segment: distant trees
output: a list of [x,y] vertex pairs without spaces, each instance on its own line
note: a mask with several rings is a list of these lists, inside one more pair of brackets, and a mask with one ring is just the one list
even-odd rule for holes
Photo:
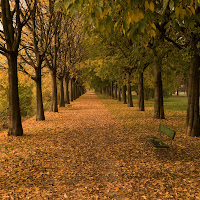
[[[190,60],[189,74],[188,81],[188,99],[187,124],[187,134],[191,136],[200,136],[199,104],[199,46],[200,41],[199,32],[200,19],[199,15],[200,9],[200,0],[195,1],[191,0],[186,1],[178,0],[168,0],[156,1],[152,0],[146,1],[123,1],[119,0],[114,2],[111,0],[105,1],[103,0],[85,1],[78,0],[74,2],[72,1],[63,2],[64,9],[66,13],[72,12],[81,5],[84,13],[90,13],[90,17],[94,24],[96,29],[100,35],[106,34],[105,40],[109,39],[117,29],[124,41],[127,36],[134,46],[135,43],[139,34],[143,42],[142,46],[151,48],[153,55],[152,60],[154,60],[154,96],[155,94],[154,118],[165,118],[163,103],[162,64],[165,56],[166,56],[165,45],[170,43],[179,49],[185,49],[187,46],[188,54],[187,56]],[[128,93],[130,93],[130,85],[128,84]],[[128,83],[129,83],[130,72],[128,72]],[[113,88],[111,87],[111,97]],[[93,24],[91,28],[95,28]],[[139,55],[132,55],[136,57]],[[128,98],[130,103],[132,101]]]

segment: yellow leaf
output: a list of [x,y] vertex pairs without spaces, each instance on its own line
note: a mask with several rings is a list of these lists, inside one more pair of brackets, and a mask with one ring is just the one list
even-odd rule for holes
[[117,21],[114,25],[114,30],[115,30],[118,24],[118,23]]
[[183,19],[184,19],[184,18],[186,15],[186,10],[184,9],[180,9],[180,18]]
[[148,2],[149,1],[145,1],[145,11],[149,9],[150,6]]
[[155,31],[153,30],[151,30],[151,37],[155,37],[156,35]]
[[155,30],[156,30],[156,27],[154,23],[151,23],[151,27]]
[[180,13],[180,9],[181,8],[177,7],[176,6],[175,11],[176,18],[179,18]]
[[153,13],[154,11],[154,3],[152,1],[149,6],[149,8]]
[[127,25],[129,26],[131,22],[131,18],[130,14],[127,18]]
[[134,20],[136,23],[144,18],[144,15],[138,8],[134,16]]
[[195,14],[195,10],[193,6],[190,6],[190,11],[191,9],[192,14]]

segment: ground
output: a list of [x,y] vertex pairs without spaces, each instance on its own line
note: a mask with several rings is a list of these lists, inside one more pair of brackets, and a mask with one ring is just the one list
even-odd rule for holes
[[[11,137],[6,136],[6,131],[0,134],[0,199],[73,199],[77,200],[88,199],[94,200],[109,199],[123,200],[130,199],[200,199],[200,147],[198,138],[190,138],[178,132],[174,142],[174,146],[169,149],[156,149],[146,141],[145,137],[150,134],[157,135],[151,127],[157,127],[159,122],[150,117],[147,110],[142,119],[138,120],[137,111],[131,108],[124,115],[130,115],[135,116],[126,121],[124,117],[116,117],[119,110],[125,109],[125,105],[119,102],[114,104],[115,110],[107,104],[106,107],[102,102],[101,96],[100,100],[93,92],[89,92],[84,95],[72,103],[72,107],[59,108],[59,113],[45,112],[46,121],[36,122],[34,117],[23,122],[24,136],[20,137]],[[114,100],[107,100],[110,102],[118,102]],[[177,120],[178,124],[182,122]]]

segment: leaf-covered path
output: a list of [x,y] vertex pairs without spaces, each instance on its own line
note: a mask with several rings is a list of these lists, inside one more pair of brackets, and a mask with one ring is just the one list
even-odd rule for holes
[[[89,92],[84,95],[72,103],[72,107],[60,108],[58,113],[54,113],[46,112],[46,121],[36,122],[34,117],[23,122],[24,132],[24,137],[8,137],[1,134],[0,147],[0,199],[73,199],[77,200],[88,199],[114,199],[118,200],[133,199],[176,199],[185,193],[180,188],[188,188],[191,182],[186,178],[181,182],[177,182],[180,187],[176,186],[176,177],[180,174],[173,172],[167,161],[163,162],[151,154],[152,150],[145,142],[138,133],[134,133],[130,134],[123,126],[119,120],[114,119],[108,110],[93,92]],[[198,185],[200,184],[198,177],[199,172],[195,165],[188,164],[188,168],[192,166],[193,171],[189,171],[188,178],[194,175],[196,182],[189,189],[194,195],[192,199],[198,199],[199,195]]]
[[0,197],[4,199],[11,197],[23,199],[27,199],[31,197],[35,199],[93,199],[125,198],[131,190],[130,186],[126,184],[126,178],[123,172],[123,153],[124,148],[128,149],[132,145],[128,142],[127,138],[123,138],[121,128],[117,121],[112,120],[109,112],[104,106],[94,93],[88,93],[72,103],[72,107],[60,108],[58,113],[54,113],[46,112],[46,121],[36,122],[34,117],[23,122],[24,132],[24,137],[5,137],[1,144],[1,155],[0,162],[1,166],[0,177]]

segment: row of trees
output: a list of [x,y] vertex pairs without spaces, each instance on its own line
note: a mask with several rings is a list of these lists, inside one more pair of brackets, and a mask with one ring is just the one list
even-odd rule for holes
[[[199,103],[199,52],[200,36],[199,38],[200,17],[199,13],[200,9],[200,4],[199,0],[160,0],[156,1],[152,0],[140,1],[136,0],[128,1],[117,0],[117,1],[108,0],[106,1],[102,0],[84,1],[79,0],[75,1],[68,0],[61,3],[64,7],[66,13],[71,12],[81,7],[83,13],[91,19],[91,28],[98,32],[98,37],[108,45],[108,49],[107,60],[109,60],[111,66],[117,67],[121,64],[120,78],[118,77],[113,80],[110,77],[106,78],[96,73],[104,83],[106,79],[111,86],[111,94],[112,92],[112,81],[123,80],[122,85],[126,82],[129,98],[129,106],[132,106],[131,99],[131,81],[137,71],[139,75],[139,89],[140,109],[143,110],[143,94],[142,83],[144,70],[150,65],[154,68],[154,100],[155,98],[154,115],[155,118],[164,118],[162,73],[165,62],[173,60],[172,55],[179,57],[182,61],[177,62],[179,67],[176,71],[184,71],[188,68],[188,95],[187,126],[186,131],[189,136],[200,136]],[[110,71],[113,75],[116,70]],[[167,59],[171,53],[170,60]],[[184,62],[184,66],[180,65]]]
[[52,97],[50,110],[54,112],[58,112],[57,97],[57,79],[59,80],[60,86],[60,100],[59,105],[60,107],[65,106],[65,103],[69,103],[69,80],[71,80],[71,101],[75,100],[78,97],[85,92],[81,82],[80,69],[76,66],[83,60],[84,50],[82,46],[82,40],[85,36],[81,31],[80,15],[77,13],[72,17],[67,16],[62,12],[54,10],[56,2],[55,0],[42,1],[38,0],[33,1],[29,0],[22,1],[18,0],[11,1],[7,0],[2,0],[0,7],[1,16],[0,45],[0,53],[7,58],[9,85],[9,130],[8,135],[20,136],[23,135],[23,131],[22,127],[19,101],[18,80],[18,69],[19,69],[31,78],[35,82],[36,88],[36,120],[45,120],[43,105],[42,90],[42,70],[45,66],[50,70],[52,79]]

